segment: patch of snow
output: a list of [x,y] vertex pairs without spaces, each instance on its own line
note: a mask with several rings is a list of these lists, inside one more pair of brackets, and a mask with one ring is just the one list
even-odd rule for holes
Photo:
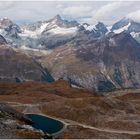
[[82,89],[82,88],[76,85],[72,84],[71,83],[71,87],[74,88]]
[[118,34],[126,30],[128,30],[128,28],[131,24],[129,21],[129,24],[119,29],[112,31],[117,34]]
[[46,28],[48,25],[48,23],[42,23],[41,27],[39,27],[41,28],[36,31],[38,33],[36,34],[41,34]]
[[107,35],[110,31],[111,33],[112,26],[107,26],[108,33],[107,31],[106,33]]
[[99,64],[100,70],[102,71],[99,71],[103,74],[106,74],[106,68],[103,62],[101,61]]
[[20,32],[19,36],[24,37],[29,37],[36,38],[37,36],[37,35],[36,31],[26,30],[26,28],[21,34]]
[[109,39],[109,44],[110,46],[114,46],[115,48],[116,44],[116,43],[114,39],[112,38]]
[[140,33],[131,32],[131,34],[130,32],[131,36],[135,38],[140,37]]
[[44,50],[38,49],[30,48],[24,45],[20,47],[20,50],[26,51],[30,51],[35,53],[39,53],[40,55],[40,53],[46,55],[50,54],[52,51],[53,50]]
[[45,31],[45,30],[47,27],[51,29],[47,32],[49,32],[55,34],[71,34],[76,32],[77,31],[77,27],[65,28],[63,28],[51,23],[42,23],[41,27],[39,28],[34,31],[29,30],[25,29],[23,29],[23,32],[19,34],[21,37],[25,37],[26,38],[27,37],[36,38],[40,35],[41,35],[42,32]]
[[42,23],[41,27],[37,29],[34,31],[29,30],[25,29],[23,29],[23,32],[19,34],[21,37],[28,37],[37,38],[37,36],[41,34],[46,28],[48,25],[48,23]]
[[47,31],[54,34],[71,34],[76,33],[77,29],[77,27],[65,28],[64,28],[57,26],[56,28],[52,28],[51,30]]
[[84,25],[84,28],[89,31],[91,31],[95,29],[96,29],[95,25],[88,25],[90,26]]
[[6,31],[4,29],[0,29],[0,34],[4,36],[6,35]]

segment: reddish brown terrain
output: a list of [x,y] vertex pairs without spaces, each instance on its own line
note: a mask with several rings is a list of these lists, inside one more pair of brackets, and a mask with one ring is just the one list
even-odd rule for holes
[[[66,126],[63,132],[60,133],[57,138],[114,138],[140,138],[140,90],[131,90],[117,91],[104,94],[93,92],[92,93],[88,91],[83,89],[73,88],[67,82],[60,80],[53,83],[28,82],[24,83],[0,83],[0,102],[5,102],[7,103],[18,111],[26,113],[42,113],[49,116],[56,118],[64,122]],[[30,132],[23,133],[20,131],[22,138],[33,138]]]

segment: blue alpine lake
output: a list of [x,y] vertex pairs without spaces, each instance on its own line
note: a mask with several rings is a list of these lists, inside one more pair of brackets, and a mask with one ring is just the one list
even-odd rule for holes
[[33,122],[32,126],[37,129],[39,129],[43,131],[45,133],[51,134],[58,133],[59,131],[63,129],[64,125],[63,123],[57,120],[50,118],[49,117],[37,114],[26,114]]

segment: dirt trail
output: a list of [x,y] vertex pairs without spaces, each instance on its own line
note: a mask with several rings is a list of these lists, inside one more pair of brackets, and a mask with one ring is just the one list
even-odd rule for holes
[[[140,132],[133,131],[121,130],[109,129],[103,128],[99,128],[92,126],[80,123],[72,120],[64,119],[59,118],[51,116],[44,114],[44,115],[54,119],[56,119],[65,123],[66,126],[71,125],[76,125],[80,126],[84,128],[90,129],[102,132],[112,133],[125,134],[135,135],[140,134]],[[22,106],[26,107],[24,111],[22,112],[25,113],[32,113],[41,114],[43,115],[41,111],[39,110],[39,106],[43,104],[24,104],[16,102],[7,102],[11,104],[13,103],[12,107],[13,105],[13,107],[16,106]]]
[[139,134],[140,134],[140,132],[133,131],[121,130],[110,129],[102,128],[98,128],[93,126],[87,125],[74,121],[65,119],[65,120],[67,123],[67,125],[76,125],[81,126],[81,127],[90,129],[104,132],[113,133],[126,134],[134,135]]

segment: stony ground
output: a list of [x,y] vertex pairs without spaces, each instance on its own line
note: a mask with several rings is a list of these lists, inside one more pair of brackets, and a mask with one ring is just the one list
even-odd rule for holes
[[40,135],[42,134],[36,130],[29,125],[32,124],[32,121],[23,114],[15,110],[11,107],[8,105],[4,103],[0,103],[0,138],[3,139],[12,139],[35,138],[40,138],[44,135]]
[[[116,91],[111,93],[105,94],[100,94],[92,91],[92,93],[82,89],[72,88],[69,84],[64,81],[60,80],[51,84],[30,82],[19,84],[4,83],[0,83],[0,101],[4,101],[14,108],[18,111],[26,113],[42,113],[49,116],[56,118],[62,121],[66,124],[65,130],[55,137],[58,138],[122,138],[140,138],[140,90],[128,90]],[[21,134],[32,138],[31,133],[20,133]]]

